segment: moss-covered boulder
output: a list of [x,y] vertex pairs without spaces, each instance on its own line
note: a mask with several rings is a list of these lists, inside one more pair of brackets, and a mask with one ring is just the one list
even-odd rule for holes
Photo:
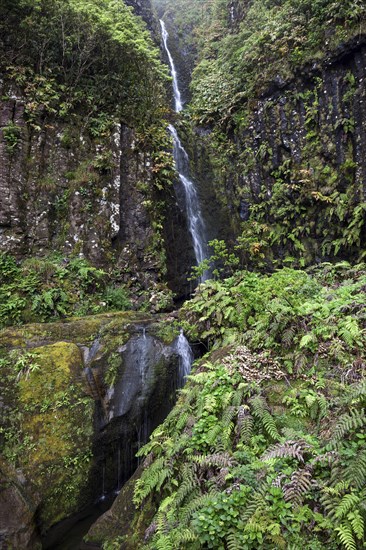
[[[19,520],[20,532],[31,533],[32,517],[36,511],[41,532],[47,531],[52,525],[83,508],[105,493],[121,486],[137,466],[136,452],[152,431],[167,415],[174,402],[179,361],[176,344],[177,330],[173,325],[174,317],[153,317],[146,314],[123,312],[69,320],[58,323],[28,325],[4,329],[0,334],[1,349],[0,358],[0,404],[1,416],[0,447],[4,461],[31,485],[38,498],[27,506],[29,520]],[[10,532],[9,543],[17,546],[20,533]],[[13,499],[23,498],[13,484],[11,488]]]
[[31,352],[14,350],[1,362],[3,385],[2,392],[4,396],[4,419],[2,429],[4,457],[22,471],[25,478],[33,482],[41,498],[39,516],[45,529],[80,506],[80,490],[87,485],[93,431],[92,400],[86,396],[81,381],[83,362],[81,351],[74,343],[58,342],[53,344],[37,347]]

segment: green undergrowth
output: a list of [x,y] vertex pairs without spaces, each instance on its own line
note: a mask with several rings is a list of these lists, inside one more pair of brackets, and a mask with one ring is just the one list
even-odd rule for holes
[[[366,285],[366,265],[322,264],[308,272],[284,269],[270,275],[242,272],[222,281],[209,281],[199,287],[194,298],[184,305],[181,317],[187,333],[209,346],[210,352],[193,370],[176,406],[163,424],[157,428],[139,455],[145,457],[144,470],[135,487],[134,501],[143,513],[144,503],[158,502],[154,519],[146,528],[145,541],[136,542],[136,547],[166,550],[212,548],[216,550],[299,548],[310,550],[343,548],[353,550],[364,548],[366,457],[365,418],[366,390],[364,375],[366,327],[364,308]],[[114,547],[108,541],[106,548]]]
[[10,255],[2,253],[0,257],[0,326],[4,326],[24,323],[49,321],[73,315],[85,315],[111,311],[131,309],[132,306],[127,287],[113,283],[113,275],[92,265],[85,259],[77,258],[65,258],[56,255],[45,258],[28,258],[19,263]]

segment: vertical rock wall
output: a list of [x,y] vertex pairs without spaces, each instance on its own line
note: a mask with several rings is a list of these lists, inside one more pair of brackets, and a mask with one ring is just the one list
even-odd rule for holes
[[365,244],[366,211],[363,207],[366,196],[366,53],[365,38],[359,37],[354,42],[340,46],[337,52],[321,64],[316,63],[307,67],[292,82],[285,82],[278,78],[261,98],[246,103],[236,115],[236,123],[227,128],[228,141],[222,147],[209,136],[205,139],[210,145],[216,192],[224,208],[230,212],[233,232],[238,234],[243,228],[255,239],[252,222],[260,224],[260,230],[272,249],[272,257],[283,259],[289,254],[302,256],[304,264],[338,255],[356,259],[359,251]]

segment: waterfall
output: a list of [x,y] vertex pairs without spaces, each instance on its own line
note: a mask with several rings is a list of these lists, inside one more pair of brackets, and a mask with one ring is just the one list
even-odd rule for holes
[[182,329],[179,336],[176,341],[176,350],[178,355],[180,359],[179,364],[179,372],[178,374],[179,378],[178,383],[178,387],[183,387],[185,383],[186,379],[190,372],[193,360],[193,354],[190,345],[184,334]]
[[161,25],[163,41],[165,50],[168,56],[169,64],[170,65],[173,82],[173,89],[175,104],[175,111],[178,112],[182,111],[183,107],[181,99],[181,95],[179,90],[178,83],[177,74],[172,56],[168,47],[167,43],[169,35],[166,29],[165,24],[161,19],[159,24]]
[[[188,226],[192,239],[195,257],[197,264],[198,265],[208,257],[206,230],[201,211],[198,194],[194,182],[190,179],[189,170],[189,158],[179,138],[177,131],[174,126],[170,124],[168,129],[173,139],[173,154],[177,171],[182,186],[184,198],[184,204],[188,222]],[[168,34],[164,22],[160,19],[164,47],[168,57],[173,83],[173,90],[175,105],[175,111],[180,112],[183,107],[178,83],[177,74],[172,56],[168,47]],[[206,280],[210,276],[206,271],[201,278],[201,282]]]

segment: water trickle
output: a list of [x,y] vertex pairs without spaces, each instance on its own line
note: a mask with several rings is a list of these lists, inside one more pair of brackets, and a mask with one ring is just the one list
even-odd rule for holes
[[179,357],[179,372],[178,387],[183,387],[186,381],[186,378],[190,373],[193,360],[193,353],[188,341],[185,336],[183,331],[181,328],[180,334],[176,341],[176,350]]
[[[183,188],[184,202],[188,223],[188,226],[192,239],[195,257],[197,264],[199,264],[208,257],[207,238],[205,226],[201,210],[200,203],[196,187],[194,183],[190,178],[189,167],[189,158],[179,138],[177,131],[173,125],[169,125],[168,129],[173,139],[173,154],[178,175]],[[168,57],[173,81],[173,91],[175,103],[175,111],[180,112],[183,107],[178,82],[177,74],[172,56],[168,47],[168,34],[164,22],[160,20],[162,32],[164,47]],[[205,272],[201,278],[201,282],[209,279],[209,273]]]
[[100,499],[101,501],[105,499],[106,498],[105,483],[105,464],[103,464],[102,471],[102,493]]
[[117,461],[117,492],[119,492],[121,487],[121,452],[120,445],[118,446]]

